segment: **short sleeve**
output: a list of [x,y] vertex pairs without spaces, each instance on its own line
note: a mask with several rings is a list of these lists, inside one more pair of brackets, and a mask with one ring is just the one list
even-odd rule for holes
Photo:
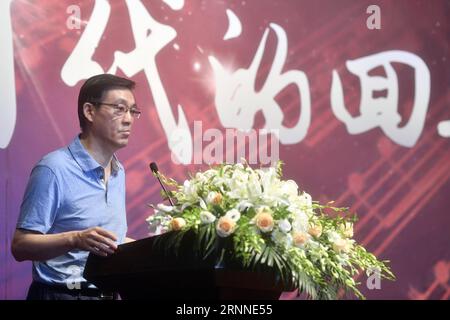
[[20,213],[17,225],[17,229],[25,229],[39,232],[44,234],[48,232],[52,226],[59,208],[61,195],[57,181],[57,178],[52,170],[46,166],[38,165],[32,170],[20,209]]

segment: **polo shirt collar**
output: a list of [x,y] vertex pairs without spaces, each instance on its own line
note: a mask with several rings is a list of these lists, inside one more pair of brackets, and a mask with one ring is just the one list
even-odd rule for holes
[[[90,155],[81,142],[79,136],[77,136],[73,140],[68,147],[71,153],[75,160],[82,169],[82,170],[86,172],[98,169],[99,167],[101,168],[100,164]],[[112,173],[114,174],[123,169],[115,154],[114,153],[112,160]]]

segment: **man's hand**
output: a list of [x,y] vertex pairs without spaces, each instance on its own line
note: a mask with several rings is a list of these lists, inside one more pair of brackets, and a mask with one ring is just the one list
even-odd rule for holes
[[109,254],[113,254],[117,248],[116,242],[117,240],[116,236],[112,233],[102,228],[98,227],[94,227],[92,228],[75,232],[74,237],[74,244],[73,242],[75,248],[88,251],[100,256],[106,256]]
[[113,253],[118,248],[114,241],[118,241],[114,234],[99,227],[95,227],[89,229],[78,231],[71,231],[55,234],[45,234],[35,231],[20,229],[16,229],[11,246],[11,250],[13,255],[17,261],[31,260],[34,261],[45,261],[62,255],[74,249],[77,249],[89,251],[100,256],[106,256]]

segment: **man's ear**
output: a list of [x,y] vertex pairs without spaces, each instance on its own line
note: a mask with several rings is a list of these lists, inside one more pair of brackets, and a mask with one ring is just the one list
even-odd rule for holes
[[83,106],[83,113],[85,117],[89,122],[93,122],[93,116],[95,112],[94,109],[95,108],[93,104],[86,102]]

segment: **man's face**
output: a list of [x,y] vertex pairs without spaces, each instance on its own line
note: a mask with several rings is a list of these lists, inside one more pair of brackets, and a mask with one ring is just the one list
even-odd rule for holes
[[118,149],[124,147],[128,144],[128,139],[130,135],[132,125],[135,119],[128,110],[124,114],[120,115],[120,111],[118,111],[117,107],[111,105],[122,105],[130,108],[134,108],[136,107],[134,95],[129,89],[112,89],[105,93],[101,102],[95,109],[91,130],[92,134],[101,139],[113,149]]

